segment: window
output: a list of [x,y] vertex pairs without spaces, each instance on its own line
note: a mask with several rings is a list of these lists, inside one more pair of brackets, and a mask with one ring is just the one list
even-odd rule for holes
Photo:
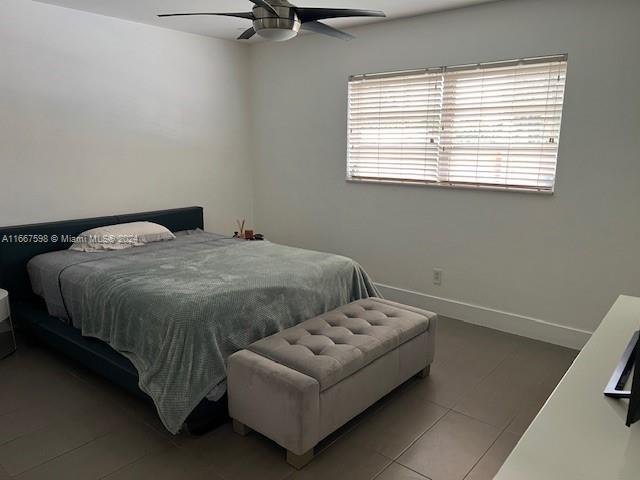
[[349,81],[347,180],[358,181],[425,184],[448,186],[553,192],[568,58],[564,55],[471,65],[426,69],[415,71],[351,76]]

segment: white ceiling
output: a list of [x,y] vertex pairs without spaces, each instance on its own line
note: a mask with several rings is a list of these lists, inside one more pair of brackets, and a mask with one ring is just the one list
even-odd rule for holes
[[[251,26],[250,20],[225,17],[183,17],[159,19],[155,16],[160,13],[211,12],[235,12],[250,11],[253,5],[247,0],[37,0],[42,2],[147,24],[219,38],[234,39],[243,31]],[[374,9],[384,11],[389,19],[405,17],[481,3],[485,3],[496,0],[291,0],[296,6],[314,7]],[[380,21],[380,19],[354,19],[327,20],[330,25],[343,28]]]

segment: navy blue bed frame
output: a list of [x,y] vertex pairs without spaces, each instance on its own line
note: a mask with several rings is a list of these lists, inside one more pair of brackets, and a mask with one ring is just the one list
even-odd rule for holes
[[[203,207],[188,207],[176,209],[119,215],[8,227],[0,227],[0,288],[8,290],[11,303],[12,315],[18,329],[25,332],[45,344],[80,362],[85,366],[103,376],[137,396],[151,402],[150,398],[138,388],[138,374],[132,363],[125,357],[100,340],[82,336],[78,330],[48,315],[44,301],[32,292],[26,266],[30,259],[40,254],[69,248],[70,243],[59,240],[76,236],[86,230],[101,226],[140,221],[151,221],[162,225],[174,232],[199,228],[203,228]],[[187,419],[186,426],[189,432],[195,434],[203,433],[228,421],[226,397],[217,402],[202,401]]]

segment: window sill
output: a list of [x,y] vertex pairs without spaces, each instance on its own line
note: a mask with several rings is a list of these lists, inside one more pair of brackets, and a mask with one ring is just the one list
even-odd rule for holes
[[554,194],[556,190],[544,190],[532,188],[512,186],[505,186],[474,184],[450,183],[433,183],[414,181],[360,179],[347,178],[346,183],[363,184],[390,185],[403,185],[415,187],[428,187],[444,189],[453,189],[479,191],[506,192],[520,193],[550,196]]

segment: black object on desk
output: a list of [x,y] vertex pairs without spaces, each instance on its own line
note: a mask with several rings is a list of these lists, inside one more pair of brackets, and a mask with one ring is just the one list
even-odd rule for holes
[[[623,354],[604,392],[605,395],[612,398],[626,399],[630,400],[627,416],[626,425],[629,427],[640,419],[640,331],[636,331],[632,337]],[[624,390],[632,373],[634,373],[630,390]]]

